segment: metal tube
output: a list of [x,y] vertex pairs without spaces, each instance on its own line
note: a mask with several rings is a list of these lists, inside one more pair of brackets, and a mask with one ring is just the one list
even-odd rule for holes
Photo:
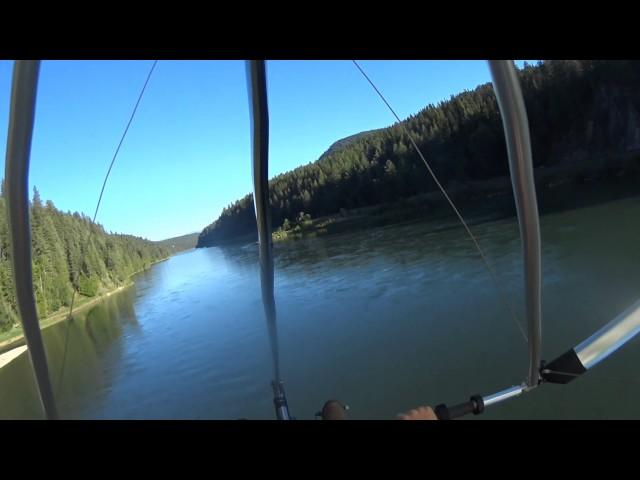
[[533,170],[529,128],[526,110],[515,67],[513,61],[495,60],[489,62],[494,88],[502,118],[509,160],[511,180],[514,192],[524,257],[525,297],[526,318],[528,326],[529,362],[528,386],[533,387],[539,383],[539,377],[541,342],[541,246],[539,220]]
[[284,386],[282,382],[277,383],[272,381],[272,386],[274,394],[274,404],[276,411],[276,418],[279,420],[292,420],[289,413],[288,406],[284,390]]
[[483,397],[484,406],[487,407],[504,401],[513,398],[522,394],[526,387],[521,385],[522,386],[514,386],[498,392],[494,394]]
[[269,122],[268,111],[265,62],[261,60],[247,61],[247,73],[250,102],[252,149],[252,166],[254,190],[254,203],[259,241],[260,268],[262,297],[267,323],[271,346],[274,372],[274,398],[276,402],[276,411],[278,419],[289,419],[288,409],[280,376],[279,353],[276,320],[276,311],[274,293],[274,265],[272,251],[271,221],[269,197],[268,168]]
[[48,371],[47,360],[42,338],[33,291],[32,272],[31,239],[29,212],[28,177],[31,145],[34,121],[38,78],[40,61],[16,61],[14,65],[5,169],[7,211],[12,253],[13,271],[17,301],[30,358],[34,371],[40,400],[47,419],[57,419],[58,415]]
[[579,360],[586,369],[590,369],[613,353],[637,335],[640,331],[640,300],[639,300],[595,333],[575,347],[574,350]]

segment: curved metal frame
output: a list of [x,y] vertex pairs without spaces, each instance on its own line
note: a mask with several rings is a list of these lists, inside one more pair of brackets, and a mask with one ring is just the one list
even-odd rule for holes
[[517,396],[524,391],[534,387],[544,380],[551,383],[568,383],[602,361],[638,335],[640,331],[640,300],[582,342],[548,364],[543,366],[540,358],[541,338],[541,265],[539,221],[536,198],[527,116],[514,64],[510,61],[489,61],[494,86],[503,121],[509,156],[511,178],[515,196],[525,264],[525,282],[526,308],[529,334],[530,366],[527,386],[514,387],[485,398],[486,406]]
[[280,376],[278,340],[276,324],[276,311],[274,293],[274,270],[268,176],[268,165],[269,125],[265,62],[261,60],[247,61],[247,73],[251,118],[252,166],[254,190],[254,203],[259,241],[260,267],[262,297],[269,333],[273,358],[274,378],[272,385],[277,418],[283,420],[290,419],[283,383]]
[[538,385],[540,378],[539,373],[541,358],[541,248],[539,217],[535,188],[528,118],[514,63],[510,60],[495,60],[489,62],[494,88],[502,118],[509,160],[511,178],[515,199],[524,259],[525,293],[525,305],[528,330],[529,356],[529,370],[527,385],[531,388]]
[[47,419],[57,419],[58,415],[48,371],[47,359],[40,328],[33,290],[32,273],[31,231],[29,213],[28,177],[31,146],[34,122],[38,78],[40,61],[16,61],[14,65],[5,169],[7,212],[12,253],[13,271],[18,306],[29,354],[34,371],[40,400]]
[[488,61],[495,93],[501,114],[508,154],[510,175],[514,194],[523,250],[525,285],[525,305],[528,330],[529,360],[529,369],[526,383],[518,386],[513,386],[499,392],[483,397],[484,406],[487,407],[519,396],[523,393],[538,386],[540,382],[541,346],[541,247],[539,217],[535,187],[528,120],[525,105],[513,60],[494,60]]

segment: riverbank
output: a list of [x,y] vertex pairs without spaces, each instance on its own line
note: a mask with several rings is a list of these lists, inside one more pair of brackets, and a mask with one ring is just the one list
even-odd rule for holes
[[[147,270],[156,264],[169,259],[169,257],[155,261],[149,264],[149,266],[132,273],[128,276],[125,284],[94,297],[86,297],[80,294],[77,294],[73,311],[74,314],[82,311],[99,303],[109,297],[135,284],[131,279],[133,276]],[[21,325],[15,325],[13,328],[0,334],[0,367],[9,362],[3,362],[9,355],[13,355],[13,351],[25,345],[26,341],[24,337]],[[56,312],[40,320],[41,330],[48,328],[58,323],[67,319],[69,312],[69,306],[64,306]]]
[[[26,341],[21,326],[16,326],[9,331],[3,333],[3,336],[9,334],[4,340],[0,341],[0,364],[2,364],[2,358],[6,355],[10,354],[13,350],[25,345]],[[133,285],[133,281],[126,284],[99,296],[90,298],[86,297],[80,298],[76,300],[76,305],[74,306],[73,313],[79,313],[113,295]],[[58,323],[67,319],[69,312],[69,307],[66,307],[40,321],[41,331]]]
[[[540,167],[534,171],[539,210],[543,214],[588,206],[638,195],[637,183],[640,176],[640,157],[636,154],[616,159],[597,158],[589,161],[571,162],[551,167]],[[439,190],[393,202],[349,210],[343,209],[339,214],[312,219],[301,219],[288,230],[280,228],[272,233],[275,242],[354,231],[417,220],[441,220],[453,218],[453,212]],[[510,177],[497,177],[481,181],[452,184],[445,189],[470,225],[515,216],[516,212]],[[451,226],[457,226],[458,222],[452,222]]]

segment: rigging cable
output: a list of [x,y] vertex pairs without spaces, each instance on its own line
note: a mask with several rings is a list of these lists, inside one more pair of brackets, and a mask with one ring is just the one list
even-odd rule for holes
[[[524,258],[526,315],[529,327],[529,339],[530,369],[527,382],[484,397],[473,395],[468,402],[450,407],[443,404],[435,407],[437,418],[450,419],[471,413],[478,415],[484,411],[484,407],[517,397],[542,383],[566,384],[588,371],[634,338],[640,331],[640,301],[636,302],[588,338],[548,363],[540,360],[541,334],[541,300],[540,233],[531,154],[528,120],[513,61],[490,61],[489,63],[499,108],[501,113],[507,146],[511,178],[515,197]],[[504,295],[499,283],[477,241],[440,183],[405,126],[380,92],[354,59],[354,64],[382,99],[404,130],[434,180],[472,239],[499,292]],[[509,302],[505,301],[525,338],[527,338]],[[610,380],[619,381],[625,380],[610,378]]]
[[[151,67],[126,126],[115,151],[106,174],[104,178],[92,220],[92,224],[95,224],[96,219],[103,196],[107,182],[123,142],[127,134],[150,79],[153,72],[159,60],[155,60]],[[63,379],[66,361],[67,348],[68,342],[69,326],[72,316],[76,292],[77,290],[74,286],[71,299],[69,312],[67,316],[65,331],[65,338],[62,363],[57,385],[58,394]],[[90,225],[87,237],[81,247],[88,247],[93,231],[92,225]],[[74,285],[78,282],[78,274],[76,271],[74,279]]]
[[528,342],[527,336],[512,305],[508,300],[506,295],[501,286],[495,273],[473,233],[442,185],[414,140],[409,130],[401,120],[389,103],[367,74],[363,70],[356,60],[352,60],[353,63],[379,96],[396,119],[408,138],[427,169],[430,175],[443,195],[471,239],[483,262],[487,270],[490,275],[502,301],[506,306],[510,313],[525,341]]

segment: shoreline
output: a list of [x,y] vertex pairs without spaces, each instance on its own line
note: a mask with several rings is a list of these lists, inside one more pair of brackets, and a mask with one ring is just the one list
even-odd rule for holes
[[[640,157],[633,155],[605,165],[602,159],[595,159],[588,163],[559,165],[554,167],[540,167],[534,171],[539,214],[541,215],[603,203],[637,195],[637,181],[640,176]],[[425,219],[438,220],[455,217],[439,191],[435,191],[386,203],[359,208],[307,221],[291,230],[275,230],[273,236],[273,243],[310,237],[362,230],[375,227]],[[487,180],[453,184],[446,191],[458,207],[464,210],[467,222],[471,225],[486,221],[517,216],[510,177],[495,177]]]
[[[625,197],[638,195],[637,182],[640,177],[640,156],[636,152],[605,161],[605,157],[579,162],[568,162],[559,165],[538,167],[534,171],[538,206],[540,215],[617,200]],[[456,217],[438,190],[390,202],[349,209],[343,209],[338,213],[296,222],[290,229],[274,228],[272,238],[273,244],[313,237],[359,231],[411,221],[430,220],[442,220]],[[483,180],[453,183],[447,187],[447,193],[459,208],[464,211],[464,217],[469,225],[515,216],[516,212],[510,176],[503,176]],[[197,248],[252,243],[256,241],[256,235],[252,233],[225,239]]]
[[[0,363],[1,365],[3,356],[20,347],[27,344],[21,329],[15,333],[15,335],[1,342],[0,343]],[[133,285],[133,283],[127,283],[127,284],[96,297],[74,308],[73,313],[85,310],[90,307],[114,294],[119,292]],[[68,315],[68,306],[63,312],[59,312],[42,319],[40,322],[42,331],[67,319]]]
[[[144,268],[130,274],[127,278],[127,282],[123,285],[108,291],[96,297],[92,297],[84,302],[74,307],[73,314],[85,310],[89,307],[93,306],[109,297],[126,289],[134,285],[136,283],[130,278],[147,270],[156,264],[169,259],[169,257],[150,263],[148,268]],[[13,355],[12,359],[18,356],[14,351],[26,345],[26,340],[22,331],[21,325],[16,330],[14,335],[0,341],[0,369],[11,361],[6,359]],[[69,307],[65,307],[63,311],[56,312],[40,320],[40,330],[42,331],[67,319],[69,312]]]

